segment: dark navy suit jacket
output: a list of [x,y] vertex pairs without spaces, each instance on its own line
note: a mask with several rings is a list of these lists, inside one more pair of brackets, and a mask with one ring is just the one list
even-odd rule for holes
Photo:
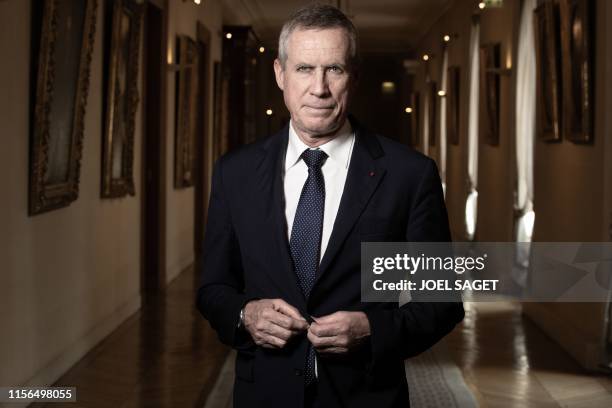
[[318,356],[318,396],[324,407],[409,407],[408,392],[403,360],[427,349],[452,330],[465,314],[461,303],[408,303],[400,308],[397,303],[361,303],[360,252],[362,241],[450,241],[448,219],[437,169],[433,160],[395,141],[367,132],[351,118],[356,138],[338,214],[310,298],[304,299],[293,270],[287,236],[282,175],[288,137],[288,126],[272,137],[240,148],[224,156],[216,163],[213,178],[197,307],[217,332],[222,342],[237,349],[234,403],[236,407],[302,407],[304,395],[303,371],[308,343],[306,336],[297,337],[281,350],[264,349],[255,345],[249,334],[237,328],[240,310],[250,299],[281,298],[298,309],[305,317],[326,315],[338,311],[365,311],[372,329],[369,342],[357,351],[340,357]]

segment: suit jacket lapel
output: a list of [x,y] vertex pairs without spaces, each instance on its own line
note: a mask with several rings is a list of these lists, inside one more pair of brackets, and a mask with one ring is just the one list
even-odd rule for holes
[[370,198],[383,178],[386,170],[379,166],[375,159],[383,155],[382,148],[375,137],[367,134],[355,121],[351,120],[355,133],[356,139],[340,204],[329,242],[320,265],[319,272],[315,281],[315,285],[325,273],[344,242],[365,208]]
[[275,266],[265,271],[280,290],[287,295],[287,301],[301,311],[304,316],[306,312],[306,302],[299,286],[297,278],[293,270],[293,264],[290,255],[284,207],[284,188],[282,174],[288,139],[288,126],[267,140],[263,147],[261,160],[256,170],[257,185],[253,195],[259,200],[265,219],[265,223],[272,231],[275,250],[271,253],[277,256]]

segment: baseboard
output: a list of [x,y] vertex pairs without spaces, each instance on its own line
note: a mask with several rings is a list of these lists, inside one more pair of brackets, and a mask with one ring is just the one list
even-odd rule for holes
[[524,303],[522,306],[523,313],[550,337],[556,342],[582,366],[589,371],[601,371],[600,365],[604,357],[602,344],[596,340],[585,336],[573,325],[567,319],[563,319],[560,315],[548,310],[542,304],[534,303]]
[[[54,383],[66,372],[79,361],[101,341],[104,339],[131,316],[141,308],[141,297],[139,293],[135,298],[131,300],[119,308],[65,351],[40,370],[29,380],[22,386],[49,386]],[[10,407],[25,407],[29,404],[25,403],[23,404],[11,404]],[[77,391],[77,400],[78,398],[78,389]]]
[[177,266],[167,269],[166,280],[166,285],[168,285],[182,273],[193,266],[194,262],[195,262],[194,257],[190,257],[190,258],[185,260]]

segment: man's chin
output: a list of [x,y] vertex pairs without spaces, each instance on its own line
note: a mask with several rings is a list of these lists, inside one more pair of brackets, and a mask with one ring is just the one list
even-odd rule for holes
[[343,121],[326,121],[322,123],[311,122],[304,124],[304,130],[312,136],[318,138],[327,137],[333,134],[338,131],[343,123]]

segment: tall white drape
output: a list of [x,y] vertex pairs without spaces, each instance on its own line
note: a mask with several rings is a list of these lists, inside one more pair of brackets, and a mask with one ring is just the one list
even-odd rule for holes
[[[447,145],[447,97],[442,97],[440,101],[440,135],[439,160],[440,176],[444,193],[446,192],[446,167]],[[448,93],[447,86],[448,80],[447,76],[448,66],[448,48],[444,46],[441,80],[441,90],[446,94]]]
[[479,135],[479,57],[480,29],[479,22],[474,22],[471,29],[470,42],[470,66],[469,89],[468,136],[468,167],[469,189],[468,196],[466,201],[465,216],[466,231],[468,239],[473,239],[475,234],[477,215],[477,201],[478,193],[477,189],[478,177],[478,157]]
[[517,226],[517,241],[531,241],[534,220],[533,205],[533,166],[535,131],[536,87],[536,66],[535,43],[533,21],[533,12],[536,5],[536,0],[524,0],[522,8],[519,30],[517,70],[516,117],[516,139],[517,189],[515,208],[522,213]]

